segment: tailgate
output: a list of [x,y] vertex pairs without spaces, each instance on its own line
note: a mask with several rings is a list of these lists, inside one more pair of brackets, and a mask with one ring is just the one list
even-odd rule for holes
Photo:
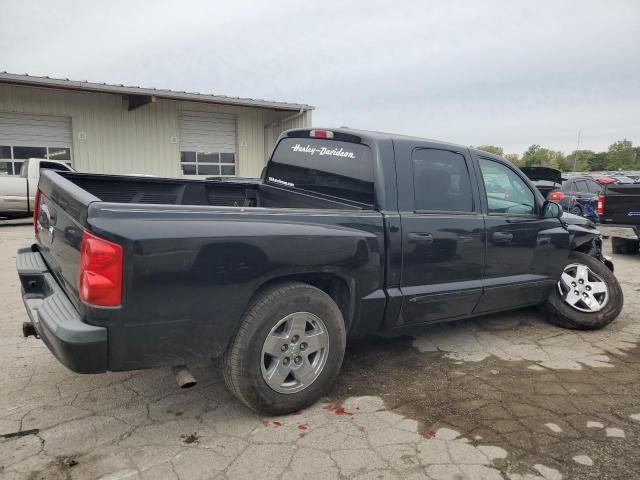
[[602,223],[620,224],[627,225],[640,225],[640,185],[608,185],[604,192],[604,213],[601,219]]
[[87,225],[87,210],[89,203],[100,200],[53,171],[47,170],[42,173],[38,187],[40,192],[37,206],[37,218],[36,239],[38,248],[51,272],[73,304],[80,312],[82,308],[78,293],[78,281],[80,262],[80,250],[82,242],[82,237]]

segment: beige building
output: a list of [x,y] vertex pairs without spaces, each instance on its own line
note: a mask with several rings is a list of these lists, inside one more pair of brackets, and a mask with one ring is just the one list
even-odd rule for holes
[[199,178],[215,176],[259,176],[278,135],[286,129],[311,126],[312,107],[308,105],[146,88],[104,84],[0,73],[0,174],[17,174],[24,159],[35,157],[67,161],[78,171],[121,174],[132,173],[171,177],[185,176]]

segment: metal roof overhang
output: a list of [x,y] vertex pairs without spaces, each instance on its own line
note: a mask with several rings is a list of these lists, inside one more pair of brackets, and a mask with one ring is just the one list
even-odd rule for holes
[[155,101],[155,99],[165,99],[194,102],[269,109],[287,111],[307,111],[315,109],[312,105],[272,101],[258,99],[212,95],[193,92],[185,92],[162,89],[149,88],[82,81],[25,75],[13,74],[5,72],[0,72],[0,83],[45,88],[51,88],[93,93],[124,95],[129,96],[130,110]]

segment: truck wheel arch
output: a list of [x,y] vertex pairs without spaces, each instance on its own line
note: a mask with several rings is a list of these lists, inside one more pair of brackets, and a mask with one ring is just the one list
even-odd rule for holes
[[343,316],[345,323],[345,327],[348,333],[353,321],[355,310],[355,284],[353,280],[334,272],[305,272],[303,273],[287,274],[266,280],[258,287],[247,304],[250,305],[257,296],[261,295],[264,290],[271,287],[276,284],[295,281],[313,286],[321,290],[332,298],[339,308]]

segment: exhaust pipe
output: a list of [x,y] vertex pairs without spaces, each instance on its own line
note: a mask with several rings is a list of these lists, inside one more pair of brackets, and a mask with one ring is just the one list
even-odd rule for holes
[[26,338],[30,336],[34,336],[35,338],[39,338],[39,336],[34,326],[31,322],[23,322],[22,327],[22,332],[24,337]]
[[180,388],[185,389],[195,386],[197,382],[185,365],[180,365],[176,366],[173,366],[173,372],[175,376],[177,383]]

